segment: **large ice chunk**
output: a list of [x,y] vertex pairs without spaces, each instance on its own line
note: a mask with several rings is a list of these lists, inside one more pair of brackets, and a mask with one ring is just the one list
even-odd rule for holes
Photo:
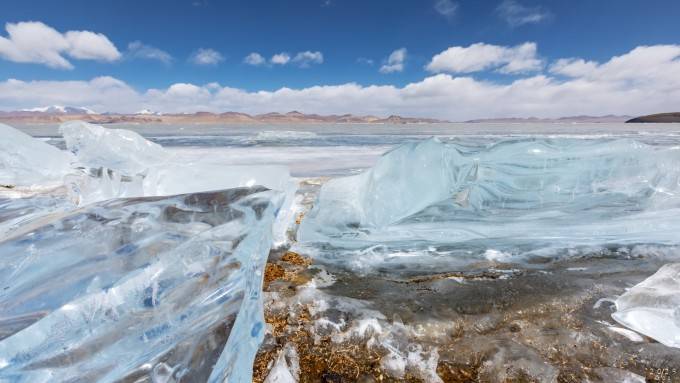
[[0,243],[0,382],[45,382],[78,380],[103,382],[126,381],[179,381],[183,376],[195,381],[249,381],[254,356],[264,331],[260,293],[263,269],[271,244],[271,226],[283,195],[258,187],[164,197],[120,199],[97,203],[68,213],[43,218],[42,224],[20,228]]
[[394,223],[419,211],[426,207],[451,196],[457,186],[472,170],[473,163],[458,160],[459,153],[448,148],[434,138],[417,144],[402,145],[389,152],[372,168],[358,175],[330,180],[321,190],[319,200],[319,208],[313,212],[311,216],[332,228],[339,225],[354,224],[373,227]]
[[435,139],[405,144],[384,155],[374,167],[359,175],[331,180],[322,187],[314,209],[304,218],[297,237],[306,246],[323,247],[320,257],[346,263],[350,255],[343,250],[357,250],[352,254],[360,264],[379,263],[398,258],[412,266],[437,268],[439,264],[467,258],[480,259],[490,252],[507,255],[507,261],[533,255],[579,253],[579,249],[640,244],[677,245],[680,241],[676,235],[680,222],[680,149],[646,145],[633,140],[533,139],[508,140],[490,145],[445,144]]
[[276,244],[285,243],[285,234],[288,224],[292,219],[290,212],[297,186],[286,166],[264,166],[230,165],[225,163],[218,158],[207,158],[201,153],[193,155],[175,153],[145,139],[135,132],[121,129],[110,129],[79,121],[64,123],[60,128],[65,140],[67,148],[75,154],[80,165],[90,169],[89,176],[73,178],[70,183],[73,197],[82,205],[93,202],[113,198],[143,196],[162,196],[258,185],[274,190],[281,191],[285,194],[285,199],[274,228]]
[[159,145],[145,139],[137,133],[129,130],[104,128],[104,127],[79,121],[72,121],[62,124],[59,128],[68,149],[76,155],[80,163],[91,168],[107,168],[123,174],[137,174],[145,172],[149,167],[157,166],[169,160],[171,156]]
[[619,323],[629,328],[656,340],[666,346],[680,348],[680,263],[665,264],[656,273],[635,286],[626,292],[615,301],[617,311],[611,315]]
[[70,153],[64,152],[44,142],[34,138],[7,125],[0,123],[0,185],[7,186],[29,186],[38,185],[47,186],[51,184],[60,184],[63,178],[71,169],[71,163],[74,159]]

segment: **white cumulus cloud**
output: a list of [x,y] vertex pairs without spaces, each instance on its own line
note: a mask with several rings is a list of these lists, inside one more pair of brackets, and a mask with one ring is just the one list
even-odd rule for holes
[[450,0],[437,0],[434,5],[435,11],[447,18],[451,18],[456,15],[459,7],[458,3],[454,2]]
[[256,52],[253,52],[249,54],[244,58],[243,62],[249,65],[257,66],[266,64],[266,59],[260,54]]
[[542,7],[538,6],[533,7],[525,6],[514,0],[504,0],[496,9],[497,13],[512,27],[517,27],[526,24],[538,23],[547,19],[550,17],[551,13]]
[[317,51],[311,52],[313,51],[303,51],[305,52],[300,52],[296,54],[296,56],[291,60],[296,63],[301,67],[308,67],[312,64],[319,64],[323,63],[324,59],[322,52]]
[[190,56],[190,61],[197,65],[216,65],[225,60],[222,54],[215,50],[207,48],[200,48]]
[[348,113],[382,115],[394,114],[433,117],[456,121],[487,117],[556,117],[581,114],[596,115],[616,114],[639,115],[662,111],[674,111],[680,103],[680,45],[655,45],[638,47],[602,62],[587,61],[576,58],[553,61],[547,74],[525,75],[508,83],[477,79],[469,75],[458,77],[445,73],[435,74],[403,86],[346,84],[336,85],[320,85],[297,89],[285,87],[272,91],[248,91],[215,83],[204,84],[176,83],[162,89],[151,89],[140,92],[123,82],[112,77],[101,77],[88,81],[24,81],[12,79],[0,81],[0,104],[4,110],[14,110],[42,105],[66,105],[83,106],[97,111],[134,112],[143,107],[167,113],[206,111],[220,112],[233,111],[252,113],[298,110],[308,113],[337,114]]
[[613,57],[607,62],[601,63],[574,58],[557,60],[549,69],[551,73],[559,74],[586,81],[607,81],[613,83],[627,83],[633,90],[646,87],[651,84],[661,87],[680,87],[680,77],[675,77],[680,71],[680,45],[657,45],[655,46],[640,46],[623,55]]
[[288,63],[290,60],[290,56],[288,53],[282,52],[283,53],[276,54],[272,56],[271,60],[270,60],[272,64],[280,65],[284,65]]
[[6,105],[11,109],[20,109],[19,105],[62,105],[81,106],[89,105],[93,110],[104,111],[116,111],[136,105],[142,102],[142,96],[125,82],[111,77],[106,76],[95,78],[89,81],[24,81],[13,79],[9,79],[0,83],[0,105]]
[[502,73],[520,73],[540,70],[544,63],[537,55],[537,45],[531,41],[523,44],[512,47],[501,46],[482,43],[473,44],[467,47],[454,46],[434,56],[426,68],[429,72],[469,73],[492,69],[496,70]]
[[598,63],[577,58],[568,58],[566,59],[559,59],[550,66],[549,71],[554,74],[564,75],[571,77],[577,77],[586,76],[593,72],[598,67]]
[[155,60],[167,65],[168,65],[172,62],[173,58],[170,54],[165,51],[150,45],[145,44],[140,41],[135,41],[127,45],[128,49],[126,53],[126,56],[132,59],[136,59]]
[[7,32],[7,37],[0,36],[0,57],[12,61],[22,63],[36,63],[59,69],[72,69],[73,65],[64,55],[76,59],[106,61],[116,61],[122,56],[115,46],[105,35],[89,31],[69,31],[62,33],[41,22],[29,21],[30,22],[8,23],[4,25]]
[[260,53],[254,52],[251,53],[244,58],[243,62],[249,65],[256,66],[270,66],[278,65],[283,66],[289,64],[294,64],[302,68],[307,68],[314,64],[320,64],[324,62],[324,57],[321,51],[302,51],[292,56],[286,52],[275,54],[267,61]]
[[407,52],[406,48],[401,48],[392,52],[386,60],[384,65],[381,66],[379,70],[382,73],[388,73],[399,72],[403,71],[405,61],[407,56]]

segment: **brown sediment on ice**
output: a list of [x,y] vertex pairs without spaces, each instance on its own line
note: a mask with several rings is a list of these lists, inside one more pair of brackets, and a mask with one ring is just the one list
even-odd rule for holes
[[281,261],[288,264],[307,267],[311,265],[312,261],[310,258],[304,257],[299,254],[295,252],[290,251],[286,251],[281,257]]
[[304,272],[311,263],[310,259],[293,252],[286,252],[277,260],[270,259],[266,264],[264,278],[264,292],[268,291],[271,284],[276,281],[283,282],[287,282],[291,284],[288,288],[292,288],[303,284],[309,280],[308,274]]
[[[435,381],[416,369],[407,367],[400,377],[385,370],[383,361],[390,352],[384,340],[409,344],[404,350],[418,346],[427,351],[436,350],[436,376],[444,382],[600,382],[621,381],[632,376],[644,377],[648,382],[680,382],[680,350],[669,348],[643,337],[643,342],[635,342],[611,330],[616,324],[610,317],[611,307],[605,304],[595,309],[598,299],[619,294],[634,281],[658,267],[643,260],[626,260],[629,264],[621,268],[619,259],[580,260],[567,265],[555,265],[553,269],[509,273],[505,270],[474,273],[444,273],[397,281],[355,274],[341,270],[329,270],[336,279],[334,285],[318,289],[329,297],[362,301],[381,316],[382,334],[369,332],[360,336],[350,335],[360,322],[359,318],[339,305],[321,313],[312,305],[294,299],[318,271],[308,258],[296,253],[271,256],[265,292],[294,303],[280,311],[264,306],[269,333],[256,358],[253,382],[263,382],[282,349],[293,346],[299,358],[299,382],[420,382]],[[343,319],[341,330],[321,332],[315,326],[319,320],[332,316]],[[589,262],[585,271],[574,271],[580,263]],[[398,328],[409,328],[408,332],[398,333]]]
[[[369,349],[360,343],[347,343],[339,344],[332,342],[329,335],[317,340],[309,330],[313,320],[308,307],[301,305],[292,310],[276,314],[265,307],[265,321],[271,328],[269,344],[259,350],[254,363],[253,382],[264,382],[279,353],[285,345],[293,345],[299,356],[300,382],[355,382],[359,381],[394,382],[399,381],[418,382],[419,380],[407,375],[402,379],[397,380],[389,378],[380,368],[380,360],[382,356],[378,351]],[[311,259],[294,252],[286,252],[279,258],[269,260],[265,273],[265,292],[287,292],[309,281],[309,267],[312,263]],[[277,285],[271,286],[276,281],[281,282]]]
[[471,281],[480,280],[493,280],[518,275],[522,273],[520,270],[486,270],[482,271],[472,271],[470,272],[458,271],[439,273],[429,275],[415,276],[403,280],[397,279],[386,279],[396,283],[408,284],[430,282],[445,279],[455,279]]
[[[646,337],[638,343],[615,331],[621,327],[611,319],[612,308],[610,304],[595,305],[601,298],[615,297],[656,271],[664,261],[655,257],[623,258],[596,255],[557,262],[542,262],[531,267],[493,262],[480,262],[467,271],[444,270],[440,272],[400,277],[399,274],[360,275],[349,270],[314,264],[311,258],[292,252],[272,252],[265,275],[265,319],[269,329],[255,360],[253,382],[264,382],[279,358],[291,347],[298,356],[291,371],[299,370],[299,383],[317,382],[613,382],[645,380],[649,382],[680,382],[680,350],[663,346]],[[410,351],[421,357],[420,365],[408,365],[397,373],[387,362],[392,348],[407,357]],[[311,206],[315,189],[322,183],[302,182],[306,212]],[[318,276],[324,273],[332,274],[333,283],[317,283]],[[364,332],[358,331],[372,317],[377,327]],[[296,219],[297,225],[302,220],[303,212]],[[310,298],[315,295],[323,304]],[[334,322],[331,327],[320,324]],[[423,366],[429,361],[435,366]]]

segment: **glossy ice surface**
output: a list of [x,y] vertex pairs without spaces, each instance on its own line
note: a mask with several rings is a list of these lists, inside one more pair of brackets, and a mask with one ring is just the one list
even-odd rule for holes
[[611,316],[618,322],[627,327],[652,338],[669,347],[680,348],[680,263],[671,263],[663,266],[653,275],[633,287],[615,301],[617,311]]
[[[246,375],[262,334],[260,288],[261,272],[271,244],[271,226],[281,200],[279,194],[257,187],[166,197],[152,197],[112,200],[44,218],[40,225],[18,232],[0,243],[0,269],[2,318],[0,324],[0,380],[22,382],[63,381],[76,376],[89,381],[111,381],[148,375],[155,379],[179,378],[184,375],[220,377]],[[225,359],[213,370],[220,355]]]
[[[0,308],[0,381],[15,382],[94,381],[109,382],[125,380],[175,381],[188,378],[206,381],[249,381],[254,357],[263,335],[261,290],[262,272],[273,241],[273,228],[292,184],[285,169],[258,169],[254,167],[220,167],[216,162],[179,163],[173,154],[133,132],[109,129],[75,122],[62,127],[71,154],[3,125],[1,133],[16,146],[2,154],[6,180],[31,180],[29,185],[17,181],[4,185],[0,206]],[[30,166],[13,166],[15,158],[22,156],[39,171],[31,172]],[[52,166],[39,167],[31,161],[50,162]],[[269,190],[261,184],[289,190]]]
[[678,147],[654,146],[631,139],[522,138],[481,145],[446,144],[434,139],[403,145],[385,154],[374,167],[360,174],[331,180],[321,188],[317,202],[300,227],[298,237],[301,242],[318,246],[324,244],[333,248],[319,253],[321,258],[338,263],[363,258],[362,269],[371,264],[393,272],[448,268],[457,269],[476,260],[492,258],[514,262],[539,258],[555,258],[588,254],[599,248],[627,249],[636,245],[674,246],[680,242],[676,234],[680,223],[680,151]]

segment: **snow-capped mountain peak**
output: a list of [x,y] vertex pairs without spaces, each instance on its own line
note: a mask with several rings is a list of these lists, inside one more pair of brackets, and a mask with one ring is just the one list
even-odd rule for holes
[[135,113],[137,115],[160,115],[160,113],[159,112],[155,112],[149,109],[145,108]]

